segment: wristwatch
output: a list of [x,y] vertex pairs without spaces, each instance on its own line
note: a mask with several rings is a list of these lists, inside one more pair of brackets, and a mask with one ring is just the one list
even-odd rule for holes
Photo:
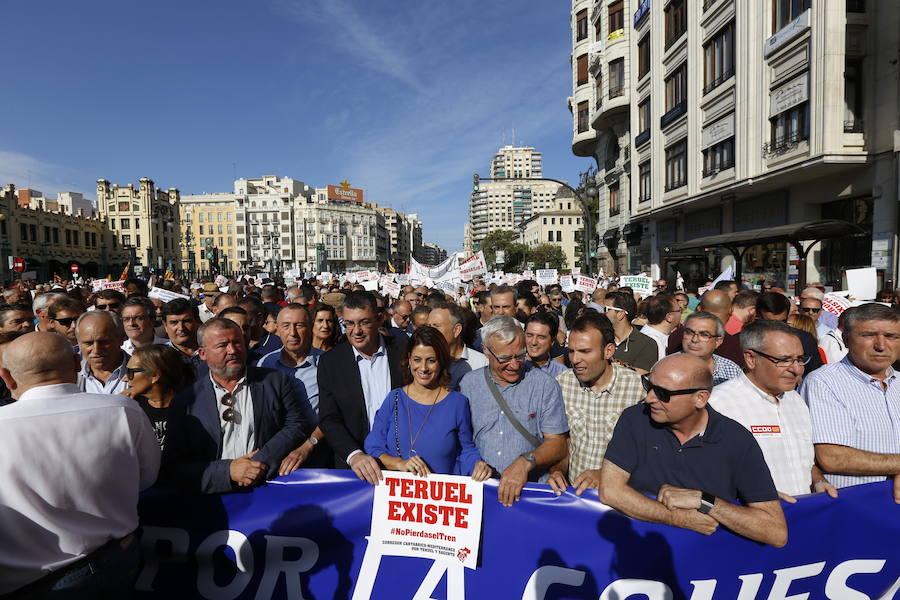
[[700,506],[697,510],[704,514],[708,514],[713,508],[715,504],[715,496],[708,492],[702,492]]
[[533,451],[529,451],[520,455],[522,457],[530,463],[532,467],[537,467],[537,462]]
[[308,440],[313,447],[315,447],[319,442],[319,440],[312,435],[308,436]]

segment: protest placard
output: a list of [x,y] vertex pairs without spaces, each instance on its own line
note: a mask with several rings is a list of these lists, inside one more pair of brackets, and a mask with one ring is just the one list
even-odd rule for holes
[[566,293],[570,293],[575,291],[575,287],[572,275],[562,275],[559,279],[562,291]]
[[377,544],[384,555],[422,557],[445,563],[461,563],[467,568],[476,569],[482,524],[483,484],[469,477],[434,474],[429,474],[427,479],[408,473],[390,471],[386,473],[382,484],[375,486],[369,544]]
[[148,297],[158,299],[164,302],[168,302],[177,298],[189,299],[190,297],[186,295],[174,292],[153,286],[148,294]]
[[377,291],[379,283],[376,279],[376,281],[369,280],[358,282],[363,286],[366,291]]
[[126,281],[122,280],[109,281],[107,280],[95,280],[92,284],[93,291],[96,292],[107,289],[116,290],[124,294],[125,290],[124,286]]
[[847,287],[850,292],[850,296],[857,300],[874,300],[877,292],[877,271],[875,267],[867,267],[858,269],[850,269],[846,270]]
[[558,271],[555,269],[540,269],[536,271],[536,280],[539,285],[546,286],[556,283],[558,279]]
[[215,283],[217,287],[221,287],[226,286],[228,282],[227,278],[223,275],[217,275],[215,279]]
[[483,277],[488,274],[487,267],[483,252],[479,251],[469,258],[459,264],[460,279],[467,281],[479,276]]
[[631,287],[634,292],[640,296],[645,297],[651,295],[653,291],[653,279],[647,276],[642,274],[640,275],[629,275],[620,277],[619,287]]
[[845,310],[851,306],[851,302],[845,296],[850,292],[846,291],[841,292],[834,292],[825,294],[822,303],[822,308],[826,311],[836,315],[840,315]]
[[382,283],[382,290],[385,295],[395,298],[399,298],[401,287],[399,283],[392,281],[388,281]]
[[597,283],[595,279],[589,277],[584,275],[578,275],[577,279],[574,285],[575,290],[580,291],[587,294],[591,294],[597,287]]
[[396,282],[400,285],[402,286],[409,285],[410,277],[408,274],[397,274],[396,278]]

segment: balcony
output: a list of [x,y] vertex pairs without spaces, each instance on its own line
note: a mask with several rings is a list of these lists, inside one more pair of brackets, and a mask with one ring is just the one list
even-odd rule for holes
[[608,96],[610,100],[620,97],[624,95],[624,85],[619,85],[609,88],[608,92]]
[[667,112],[660,118],[660,128],[664,128],[675,121],[678,118],[686,113],[686,101],[683,101],[677,104]]
[[650,140],[651,135],[651,131],[648,127],[648,129],[642,132],[635,137],[634,144],[635,147],[639,147],[646,143],[646,142]]
[[808,133],[800,132],[793,133],[789,135],[777,138],[770,143],[763,144],[762,149],[762,154],[763,158],[772,158],[787,153],[794,149],[803,141],[808,140]]
[[735,72],[733,66],[728,69],[728,70],[712,81],[703,88],[703,93],[704,95],[708,93],[729,79],[734,76]]

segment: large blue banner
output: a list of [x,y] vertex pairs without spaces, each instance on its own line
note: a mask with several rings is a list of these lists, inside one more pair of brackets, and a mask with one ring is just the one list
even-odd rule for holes
[[529,485],[515,507],[505,508],[496,499],[496,481],[486,482],[481,553],[477,571],[417,558],[383,557],[367,549],[373,489],[348,472],[302,470],[249,492],[217,496],[188,496],[157,488],[145,494],[140,507],[146,563],[137,584],[143,598],[240,598],[440,600],[516,599],[667,600],[802,600],[811,599],[852,600],[900,598],[900,506],[894,503],[889,482],[842,489],[838,500],[822,495],[801,497],[796,505],[785,505],[790,537],[787,547],[775,550],[721,529],[709,537],[689,531],[632,520],[600,504],[595,493],[555,495],[546,485]]

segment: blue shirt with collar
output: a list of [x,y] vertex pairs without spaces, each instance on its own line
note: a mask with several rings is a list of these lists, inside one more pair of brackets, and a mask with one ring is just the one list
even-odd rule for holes
[[256,366],[281,371],[291,376],[297,398],[304,410],[304,415],[314,429],[318,424],[319,391],[317,377],[317,366],[319,357],[325,352],[312,346],[304,361],[298,365],[294,366],[285,363],[282,359],[282,349],[276,350],[265,355],[258,362]]

